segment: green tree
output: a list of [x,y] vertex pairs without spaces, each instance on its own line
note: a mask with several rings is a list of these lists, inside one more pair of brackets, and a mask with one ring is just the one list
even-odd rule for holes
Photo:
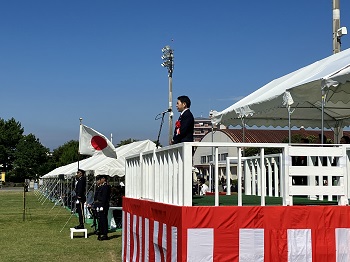
[[16,147],[23,135],[24,130],[19,122],[12,118],[6,121],[0,118],[0,164],[5,172],[12,170],[14,159],[15,161],[15,155]]
[[76,162],[80,160],[84,159],[90,156],[82,155],[78,155],[79,143],[77,140],[70,140],[64,144],[53,151],[51,159],[53,169],[57,167],[65,165]]
[[[260,148],[256,148],[252,147],[250,148],[245,148],[244,151],[246,157],[251,156],[252,156],[260,155]],[[279,148],[265,148],[264,153],[265,155],[281,153],[283,151]]]
[[[302,143],[301,140],[303,137],[303,136],[299,134],[295,134],[291,136],[291,139],[292,143]],[[305,137],[306,138],[310,141],[308,142],[312,144],[314,143],[317,143],[318,137],[314,135],[310,135]],[[328,144],[333,142],[332,141],[331,139],[326,139],[328,140],[324,142]],[[288,137],[287,137],[281,142],[285,143],[288,143]]]
[[139,141],[140,140],[130,138],[126,140],[122,140],[117,144],[117,148],[118,147],[128,144]]
[[[297,143],[301,143],[301,139],[304,137],[300,134],[294,134],[292,135],[291,136],[291,142],[292,144]],[[282,143],[288,143],[289,139],[289,137],[285,137],[282,141]]]
[[55,164],[55,167],[57,167],[65,165],[78,161],[78,150],[79,142],[76,140],[71,140],[54,150],[53,149],[52,158]]
[[19,141],[16,148],[15,153],[15,159],[13,163],[13,169],[9,176],[13,176],[13,179],[17,181],[22,181],[26,178],[35,179],[43,175],[47,172],[44,168],[48,160],[49,153],[49,149],[43,146],[38,139],[33,134],[29,134],[22,137]]

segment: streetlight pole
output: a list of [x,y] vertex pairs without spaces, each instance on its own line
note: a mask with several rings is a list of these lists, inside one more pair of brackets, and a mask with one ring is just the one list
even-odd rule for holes
[[163,61],[162,66],[168,69],[169,91],[168,89],[169,95],[168,103],[169,117],[169,137],[168,141],[170,142],[172,139],[173,119],[172,120],[173,115],[172,110],[172,76],[174,68],[174,52],[169,45],[166,45],[162,50],[163,56],[161,57]]

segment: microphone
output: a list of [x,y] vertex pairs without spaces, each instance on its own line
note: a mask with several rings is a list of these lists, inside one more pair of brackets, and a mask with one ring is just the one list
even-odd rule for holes
[[168,112],[171,112],[173,110],[169,108],[169,109],[166,110],[160,113],[160,114],[164,114]]
[[157,120],[161,118],[164,118],[164,116],[167,112],[171,112],[170,113],[172,117],[173,112],[172,114],[172,108],[171,110],[170,108],[158,114],[155,118],[155,120]]

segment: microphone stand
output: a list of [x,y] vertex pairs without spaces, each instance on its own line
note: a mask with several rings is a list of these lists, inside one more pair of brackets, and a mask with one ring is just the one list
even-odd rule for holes
[[[162,117],[161,118],[161,122],[159,131],[156,143],[156,148],[159,148],[160,143],[159,142],[161,132],[164,121],[164,117],[165,113],[169,112],[167,111],[161,113]],[[155,119],[156,120],[160,119],[159,118],[158,116],[161,114],[158,114]]]

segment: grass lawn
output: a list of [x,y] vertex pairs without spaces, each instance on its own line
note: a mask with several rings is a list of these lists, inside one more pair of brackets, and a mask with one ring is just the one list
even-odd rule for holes
[[68,210],[57,206],[53,208],[54,204],[48,200],[42,205],[33,192],[26,193],[26,218],[23,222],[23,191],[6,191],[0,189],[0,261],[8,262],[15,261],[37,262],[41,261],[45,262],[52,261],[81,261],[85,262],[92,261],[121,261],[121,246],[122,240],[120,231],[109,233],[110,240],[104,241],[98,241],[96,235],[93,235],[93,231],[87,224],[88,232],[88,238],[86,239],[82,236],[75,236],[74,239],[70,239],[70,232],[69,228],[78,224],[78,218],[74,215],[62,231],[61,230],[71,215]]
[[[93,231],[87,223],[88,233],[88,238],[86,239],[82,236],[75,236],[74,239],[70,239],[70,232],[69,228],[78,224],[78,219],[75,215],[71,217],[67,225],[64,227],[71,215],[69,211],[62,207],[56,206],[48,200],[42,205],[38,200],[38,198],[33,191],[26,193],[26,214],[25,221],[23,221],[23,191],[0,190],[0,261],[8,262],[15,261],[37,262],[62,261],[81,261],[85,262],[94,261],[121,261],[121,249],[122,242],[121,231],[111,232],[109,234],[110,239],[106,241],[98,241],[97,236],[93,234]],[[215,201],[214,195],[209,196],[193,196],[193,206],[213,206]],[[336,201],[331,202],[325,201],[311,201],[306,198],[294,198],[294,205],[313,205],[336,204]],[[237,205],[237,195],[226,196],[221,194],[219,203],[223,206]],[[254,196],[243,196],[243,205],[260,205],[260,197]],[[266,205],[281,205],[283,199],[272,197],[266,197]]]

